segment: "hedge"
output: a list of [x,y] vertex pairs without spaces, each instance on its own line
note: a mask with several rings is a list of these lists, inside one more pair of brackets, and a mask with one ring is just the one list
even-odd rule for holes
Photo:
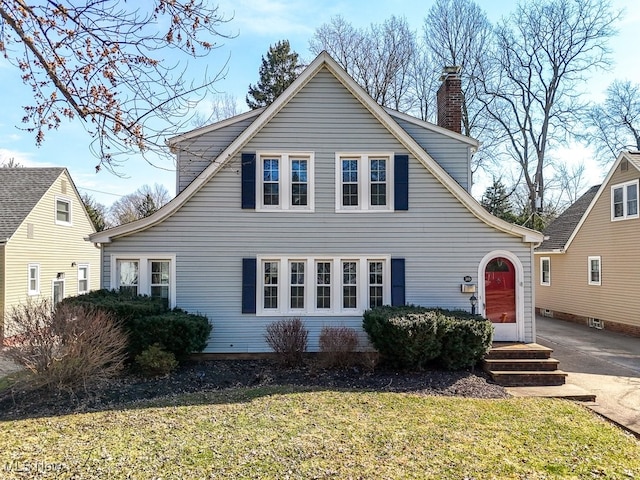
[[412,306],[391,307],[385,306],[366,311],[363,317],[363,327],[372,343],[386,362],[396,367],[411,369],[422,369],[431,364],[438,364],[449,369],[458,369],[472,366],[481,360],[491,346],[493,329],[491,322],[478,315],[472,315],[463,311],[452,311],[443,309]]

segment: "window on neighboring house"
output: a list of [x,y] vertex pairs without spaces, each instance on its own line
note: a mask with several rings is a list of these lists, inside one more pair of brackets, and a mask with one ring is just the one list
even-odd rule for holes
[[139,261],[135,260],[119,260],[117,265],[118,273],[118,282],[117,286],[119,291],[125,293],[135,296],[139,294]]
[[[309,314],[313,315],[326,314],[361,314],[364,309],[391,303],[391,284],[390,257],[378,257],[370,258],[358,256],[354,258],[296,257],[266,258],[258,259],[258,284],[256,285],[258,314]],[[288,272],[280,276],[279,272]]]
[[540,284],[546,286],[550,286],[551,282],[550,275],[550,257],[542,257],[540,260]]
[[80,264],[82,265],[78,265],[78,294],[88,293],[89,289],[89,265],[84,264],[84,265]]
[[111,258],[112,271],[111,287],[133,295],[146,295],[162,299],[166,307],[171,308],[175,307],[175,255],[169,255],[156,256],[152,255],[127,255],[120,258],[114,254]]
[[55,223],[61,225],[72,225],[71,208],[71,201],[67,199],[56,197],[55,203],[56,205],[55,219],[56,219]]
[[638,218],[638,180],[634,181],[612,186],[611,190],[612,214],[612,220],[622,220],[630,218]]
[[393,189],[391,161],[394,155],[390,153],[376,154],[357,154],[337,153],[336,158],[336,211],[360,211],[391,210],[393,207],[392,203]]
[[589,270],[588,285],[601,285],[601,256],[589,256],[588,259]]
[[39,264],[28,264],[28,295],[38,295],[40,292],[40,280],[39,278],[40,268]]
[[258,176],[260,180],[257,185],[258,193],[258,210],[295,210],[312,211],[314,207],[313,154],[307,151],[306,153],[280,153],[276,154],[258,153]]

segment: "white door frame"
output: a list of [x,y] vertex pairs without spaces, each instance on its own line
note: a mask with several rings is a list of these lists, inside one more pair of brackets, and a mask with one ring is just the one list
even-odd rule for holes
[[524,341],[524,280],[524,270],[521,262],[517,256],[506,250],[495,250],[486,254],[479,264],[478,271],[478,297],[479,313],[486,317],[485,272],[486,267],[490,261],[498,257],[503,257],[511,261],[515,269],[515,291],[516,313],[516,324],[504,324],[494,323],[494,341]]

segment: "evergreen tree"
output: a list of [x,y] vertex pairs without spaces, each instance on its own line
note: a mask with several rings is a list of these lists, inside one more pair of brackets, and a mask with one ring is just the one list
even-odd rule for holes
[[481,201],[481,205],[490,213],[504,220],[512,223],[516,221],[516,216],[513,212],[513,208],[510,199],[510,195],[501,180],[494,178],[491,186],[486,189]]
[[246,97],[246,102],[251,109],[255,109],[270,105],[297,77],[302,66],[299,63],[299,55],[291,50],[288,39],[277,42],[275,46],[270,46],[266,58],[262,56],[262,64],[259,70],[260,79],[257,85],[249,85],[249,91]]
[[88,194],[82,194],[81,199],[89,217],[93,224],[97,232],[105,230],[108,226],[106,220],[106,216],[107,210],[105,206],[99,203]]

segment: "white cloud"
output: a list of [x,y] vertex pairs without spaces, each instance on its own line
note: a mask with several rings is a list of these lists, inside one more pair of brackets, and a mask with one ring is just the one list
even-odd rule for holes
[[40,162],[33,160],[33,154],[30,152],[26,152],[15,150],[0,148],[0,163],[3,163],[13,159],[19,164],[24,167],[45,167],[60,166],[53,163],[47,162]]
[[315,25],[308,25],[308,19],[313,17],[313,11],[316,7],[314,3],[299,1],[261,0],[240,0],[235,2],[225,1],[219,2],[220,12],[229,17],[233,16],[231,26],[238,29],[241,35],[252,34],[286,36],[296,34],[303,34],[308,35],[313,32]]

